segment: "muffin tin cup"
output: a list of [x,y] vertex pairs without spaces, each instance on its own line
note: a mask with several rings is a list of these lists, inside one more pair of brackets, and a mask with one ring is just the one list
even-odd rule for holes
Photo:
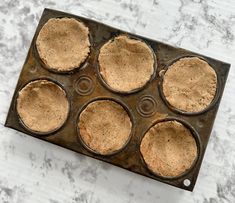
[[[168,107],[177,113],[183,114],[186,115],[195,115],[202,114],[208,111],[215,105],[218,100],[220,95],[221,95],[221,84],[220,79],[217,72],[214,68],[204,57],[197,55],[184,55],[186,56],[181,56],[173,60],[168,64],[166,65],[159,75],[161,79],[159,85],[159,91],[162,99]],[[164,76],[167,71],[169,67],[179,60],[183,58],[190,58],[192,57],[196,57],[208,63],[211,67],[215,71],[217,78],[216,92],[214,97],[210,104],[207,107],[200,111],[196,112],[184,111],[177,108],[171,105],[167,100],[163,92],[163,84]]]
[[[114,155],[124,150],[130,141],[132,137],[135,133],[135,123],[134,118],[130,110],[125,103],[115,98],[107,97],[97,97],[99,98],[95,98],[89,101],[84,105],[81,108],[78,112],[78,114],[75,125],[77,133],[78,141],[82,143],[83,147],[94,154],[101,156],[105,156],[105,157]],[[94,150],[87,145],[82,138],[80,134],[80,132],[78,126],[80,115],[87,106],[91,103],[97,101],[112,101],[118,104],[123,107],[123,108],[127,113],[129,117],[132,124],[131,131],[127,140],[123,146],[119,149],[112,152],[106,154],[102,154]]]
[[159,123],[169,121],[177,121],[180,123],[189,130],[193,136],[193,137],[195,140],[197,148],[197,156],[193,162],[190,168],[182,173],[176,176],[162,176],[156,173],[150,169],[145,161],[141,151],[139,152],[141,155],[141,160],[147,169],[151,173],[155,176],[162,179],[169,180],[175,180],[183,177],[187,177],[187,176],[190,172],[195,166],[201,156],[202,147],[201,140],[199,135],[192,125],[186,121],[182,119],[175,117],[167,117],[167,118],[154,122],[144,133],[141,140],[140,144],[141,144],[144,137],[149,130],[154,126]]
[[[97,159],[114,165],[170,185],[187,190],[192,191],[194,187],[214,122],[228,74],[230,65],[226,63],[195,53],[136,35],[122,31],[92,20],[70,14],[48,9],[45,9],[43,13],[33,39],[16,87],[6,120],[5,126],[12,128],[30,135],[37,138]],[[197,158],[188,171],[176,177],[163,177],[156,174],[149,170],[144,161],[140,151],[140,144],[143,137],[149,128],[158,122],[169,120],[169,119],[178,121],[190,129],[196,141],[198,152]],[[150,80],[142,88],[127,92],[118,92],[110,88],[102,78],[99,71],[98,62],[99,50],[106,42],[121,34],[127,35],[131,38],[140,40],[144,42],[151,48],[154,58],[154,72]],[[175,61],[181,57],[195,56],[207,61],[216,72],[217,76],[217,89],[215,98],[207,108],[200,112],[193,113],[183,112],[173,108],[169,105],[164,97],[162,90],[162,80],[164,71]],[[83,23],[88,27],[91,47],[89,55],[80,67],[69,72],[59,72],[48,69],[40,58],[37,52],[35,43],[39,32],[43,25],[51,18],[62,18],[64,17],[73,18]],[[107,155],[100,154],[90,148],[84,143],[79,134],[78,123],[80,114],[89,103],[103,99],[115,101],[124,108],[130,117],[132,124],[132,129],[129,138],[125,144],[121,149]],[[19,92],[25,85],[32,81],[42,79],[49,80],[60,86],[65,91],[69,104],[69,112],[66,120],[62,126],[52,132],[45,133],[35,132],[29,129],[25,126],[17,112],[16,105]]]
[[114,35],[114,36],[101,44],[99,47],[97,56],[96,61],[97,66],[96,64],[97,73],[98,77],[101,82],[103,86],[114,93],[125,94],[130,94],[135,93],[142,90],[156,77],[157,67],[157,58],[150,44],[142,39],[138,37],[134,36],[131,36],[127,34],[123,33],[122,35],[125,35],[130,39],[138,40],[144,43],[148,46],[152,53],[154,62],[153,65],[153,69],[154,69],[152,74],[149,80],[141,87],[128,91],[120,91],[115,89],[108,85],[104,78],[103,77],[100,72],[100,66],[98,60],[100,52],[100,50],[103,46],[104,45],[110,41],[113,41],[115,37],[117,37],[120,35],[118,34]]
[[[62,74],[72,74],[80,69],[84,68],[87,64],[87,61],[89,57],[91,50],[92,40],[92,36],[91,38],[90,31],[88,35],[88,36],[90,44],[89,48],[90,50],[87,57],[85,59],[79,66],[71,70],[65,71],[59,71],[56,69],[48,66],[41,58],[36,45],[36,41],[40,31],[42,29],[40,29],[36,31],[33,42],[33,51],[35,55],[35,57],[39,59],[40,64],[48,71],[53,72],[51,73]],[[85,23],[77,19],[76,20],[81,23],[87,27]],[[55,17],[60,19],[66,17],[61,15],[62,16]],[[47,20],[42,26],[41,28],[42,28],[45,23],[47,23]],[[67,17],[70,18],[72,17]]]
[[[27,130],[29,133],[36,134],[39,136],[49,136],[55,133],[59,130],[60,130],[65,126],[70,114],[71,107],[70,102],[68,95],[68,94],[62,85],[57,81],[50,78],[44,77],[40,78],[34,79],[30,81],[29,81],[20,88],[17,94],[15,101],[14,108],[17,114],[17,116],[19,120],[19,122],[25,130]],[[69,107],[67,116],[65,120],[62,125],[58,127],[53,130],[46,132],[35,131],[31,129],[27,126],[25,124],[21,118],[17,110],[17,100],[19,96],[20,91],[25,87],[32,82],[37,81],[41,81],[39,80],[44,80],[55,83],[57,85],[65,92],[67,101],[68,101]]]

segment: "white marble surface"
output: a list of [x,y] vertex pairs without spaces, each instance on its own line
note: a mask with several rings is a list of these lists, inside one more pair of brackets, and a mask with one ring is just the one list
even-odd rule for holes
[[148,202],[175,203],[192,202],[215,203],[235,203],[235,197],[235,69],[232,65],[221,105],[217,117],[194,192],[190,193],[143,177],[115,167],[72,152],[4,127],[7,112],[19,74],[28,50],[31,40],[44,7],[52,8],[88,17],[116,27],[194,51],[235,64],[235,0],[229,0],[135,0],[92,0],[88,1],[84,0],[77,1],[67,0],[54,1],[38,0],[33,1],[25,0],[0,0],[0,7],[0,150],[0,203],[72,203],[76,202],[97,203],[105,202],[137,203]]

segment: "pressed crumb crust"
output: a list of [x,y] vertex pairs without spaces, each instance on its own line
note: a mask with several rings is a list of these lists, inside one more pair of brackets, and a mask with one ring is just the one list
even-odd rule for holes
[[69,103],[67,99],[65,91],[55,83],[47,80],[37,80],[27,84],[19,93],[17,100],[17,112],[25,126],[32,130],[37,132],[44,133],[50,132],[56,130],[61,127],[66,120],[68,115],[69,109]]
[[180,59],[171,65],[166,72],[163,79],[163,92],[166,99],[170,104],[172,106],[180,110],[188,112],[198,112],[204,110],[211,103],[214,98],[216,93],[217,83],[217,77],[216,73],[212,67],[208,63],[203,60],[196,57],[189,57]]
[[129,139],[132,127],[132,123],[128,114],[122,106],[117,103],[113,101],[107,100],[100,100],[90,103],[81,113],[79,118],[78,129],[79,127],[80,136],[83,141],[89,148],[98,153],[103,155],[110,154],[124,147]]
[[89,31],[87,27],[82,23],[72,18],[53,18],[48,20],[45,24],[40,31],[36,41],[36,46],[40,57],[47,66],[49,68],[58,71],[70,71],[74,69],[79,67],[85,60],[90,52]]
[[190,131],[183,125],[177,121],[164,121],[157,124],[150,128],[148,132],[144,136],[141,143],[140,150],[144,160],[147,165],[149,169],[158,175],[166,177],[173,177],[178,176],[183,173],[191,167],[194,161],[197,157],[197,147],[196,142],[193,136]]
[[154,71],[154,57],[152,51],[148,45],[140,40],[132,39],[124,35],[121,35],[109,41],[101,47],[99,56],[98,61],[99,61],[100,73],[103,78],[108,85],[113,89],[117,91],[126,92],[134,90],[143,87],[150,79]]

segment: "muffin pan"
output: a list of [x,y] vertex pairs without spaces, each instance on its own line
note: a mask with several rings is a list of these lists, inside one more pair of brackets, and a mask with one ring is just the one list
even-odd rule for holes
[[[165,183],[187,190],[192,191],[195,184],[210,135],[226,81],[230,66],[229,64],[195,53],[159,42],[119,30],[92,20],[58,11],[45,9],[43,13],[33,39],[16,87],[6,121],[5,126],[12,128],[38,138],[58,145],[82,154],[104,161],[131,171]],[[154,57],[154,72],[149,81],[140,88],[133,91],[125,92],[119,92],[112,89],[106,84],[99,72],[98,58],[100,49],[105,43],[119,35],[125,35],[131,38],[139,40],[146,43],[152,50]],[[190,168],[179,175],[174,177],[165,177],[155,173],[147,167],[140,150],[140,145],[144,136],[149,129],[156,124],[165,121],[176,121],[180,123],[190,131],[196,142],[197,148],[197,156]],[[209,106],[202,111],[198,112],[186,112],[176,109],[169,104],[165,98],[162,89],[164,74],[169,66],[174,62],[182,57],[197,57],[207,62],[215,71],[217,75],[217,87],[215,97]],[[39,56],[36,45],[36,40],[39,33],[44,24],[51,18],[65,18],[73,18],[83,23],[89,30],[90,48],[90,52],[88,56],[81,66],[69,72],[58,72],[48,69]],[[117,103],[122,106],[129,116],[132,125],[130,136],[122,148],[112,153],[105,155],[99,154],[88,147],[81,138],[78,127],[79,117],[82,111],[91,103],[100,100],[109,100]],[[46,133],[42,133],[30,130],[22,121],[17,112],[17,100],[19,93],[25,86],[31,82],[39,79],[48,80],[54,82],[62,88],[65,92],[69,102],[69,111],[67,119],[61,127],[54,131]]]

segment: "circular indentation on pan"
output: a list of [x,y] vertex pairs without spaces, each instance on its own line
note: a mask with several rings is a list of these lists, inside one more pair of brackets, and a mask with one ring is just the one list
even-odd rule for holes
[[29,71],[32,73],[35,73],[37,70],[37,66],[36,65],[32,65],[29,67]]
[[[128,144],[133,134],[134,130],[134,121],[133,117],[128,108],[124,103],[116,99],[107,97],[100,97],[92,100],[85,104],[78,113],[78,117],[76,123],[77,132],[79,140],[86,149],[91,152],[98,155],[107,156],[116,154],[122,151]],[[103,137],[97,137],[97,135],[102,135]],[[120,141],[121,137],[121,142],[119,143],[115,141]],[[106,135],[104,138],[105,133]]]
[[[205,59],[199,56],[196,56],[190,55],[188,56],[183,56],[175,59],[167,65],[165,69],[161,71],[160,78],[161,76],[161,80],[158,87],[159,89],[160,95],[162,99],[169,108],[174,111],[181,114],[188,115],[196,115],[201,114],[207,111],[213,107],[217,101],[219,97],[220,89],[220,81],[218,75],[216,71],[210,63]],[[187,111],[179,109],[171,105],[168,100],[167,100],[163,91],[163,85],[164,77],[169,67],[175,63],[182,59],[186,59],[188,58],[197,58],[202,61],[205,61],[215,73],[216,75],[216,88],[215,92],[214,97],[210,103],[203,109],[198,111]],[[184,99],[180,100],[183,101],[183,100]],[[183,80],[182,83],[183,85]]]
[[156,111],[156,107],[157,105],[155,100],[152,96],[148,95],[144,95],[146,96],[142,96],[138,102],[136,107],[139,114],[144,117],[149,117],[154,115]]
[[59,83],[47,78],[41,78],[34,80],[30,81],[23,86],[18,93],[16,101],[16,111],[19,118],[20,124],[27,130],[35,134],[42,135],[48,135],[53,133],[60,129],[64,125],[68,118],[70,109],[70,105],[68,97],[66,92],[63,88]]
[[[129,94],[137,92],[145,88],[153,79],[155,77],[157,65],[157,60],[153,50],[151,46],[146,42],[136,37],[122,34],[113,38],[108,41],[100,48],[97,60],[97,72],[100,80],[103,85],[108,89],[115,93],[125,94]],[[141,45],[145,47],[145,53],[148,49],[149,54],[152,58],[151,60],[152,65],[148,64],[149,66],[149,70],[147,75],[143,80],[143,75],[146,75],[146,73],[142,71],[146,70],[146,64],[139,67],[141,71],[136,72],[136,74],[133,74],[133,70],[129,71],[129,75],[132,73],[131,77],[127,77],[128,70],[126,71],[121,71],[118,74],[116,70],[117,70],[128,65],[130,63],[129,59],[126,55],[121,57],[127,61],[123,61],[123,66],[118,65],[119,61],[121,60],[120,57],[113,57],[112,60],[107,59],[107,57],[102,57],[102,63],[107,65],[102,67],[101,62],[101,52],[103,56],[108,55],[104,53],[103,49],[113,44],[117,44],[116,49],[118,46],[119,51],[118,54],[120,54],[122,49],[120,47],[117,43],[117,38],[119,41],[124,38],[131,41],[130,46],[126,46],[126,48],[131,49],[130,47],[133,47],[133,44],[142,43]],[[110,70],[107,75],[107,70],[114,66],[105,63],[110,63],[110,61],[114,61],[113,63],[117,64],[118,68],[114,70]],[[140,60],[140,64],[146,59],[136,56],[136,59]],[[123,87],[123,81],[125,81],[125,87]],[[129,52],[131,51],[127,51],[127,53]]]
[[82,75],[84,76],[80,76],[76,81],[75,80],[74,87],[76,91],[79,95],[89,95],[93,92],[94,88],[94,84],[92,79],[88,76]]
[[74,18],[62,17],[49,19],[42,27],[38,34],[37,38],[35,39],[35,43],[34,47],[42,65],[48,70],[57,73],[70,73],[74,71],[84,65],[89,55],[91,43],[90,42],[91,37],[90,36],[88,27],[82,22]]
[[204,118],[198,118],[196,122],[196,124],[199,128],[203,128],[205,123],[206,123],[206,120],[208,119]]
[[[192,126],[187,122],[181,119],[176,118],[172,117],[169,117],[156,122],[148,128],[143,137],[141,141],[140,147],[140,151],[141,159],[143,163],[146,167],[150,173],[162,179],[176,179],[185,176],[194,168],[201,155],[201,142],[200,138],[198,134]],[[176,123],[185,134],[187,139],[184,139],[184,141],[191,141],[186,143],[181,142],[176,143],[177,139],[172,139],[173,131],[168,131],[171,133],[166,133],[164,136],[160,135],[160,141],[158,140],[157,145],[161,141],[167,145],[159,145],[155,150],[156,154],[159,148],[164,146],[164,150],[159,152],[167,153],[164,160],[160,159],[161,158],[156,159],[153,155],[149,156],[147,161],[144,154],[147,150],[149,151],[154,143],[153,140],[147,146],[146,143],[147,143],[146,138],[148,139],[151,135],[154,139],[156,129],[161,125],[167,123],[167,122]],[[174,163],[182,164],[182,166],[184,170],[180,170],[173,175],[168,171],[163,169],[164,163],[167,169],[171,168],[167,162],[171,157],[171,164],[173,155],[177,157],[177,152],[180,149],[184,150],[188,145],[190,142],[192,143],[193,155],[189,160],[191,161],[187,165],[181,161],[185,162],[185,158]],[[189,152],[187,149],[183,154],[186,156],[189,156]],[[150,161],[155,164],[155,168],[151,167],[150,165]],[[174,152],[173,148],[169,148],[169,146],[173,146],[175,145],[176,147]],[[182,145],[182,143],[185,145],[181,149],[179,145]],[[168,130],[173,130],[175,129],[170,129],[165,126]],[[160,163],[156,164],[157,160]],[[180,134],[174,133],[178,136]],[[180,155],[178,158],[182,159]],[[194,149],[196,151],[194,154]],[[196,145],[196,150],[195,148]]]

